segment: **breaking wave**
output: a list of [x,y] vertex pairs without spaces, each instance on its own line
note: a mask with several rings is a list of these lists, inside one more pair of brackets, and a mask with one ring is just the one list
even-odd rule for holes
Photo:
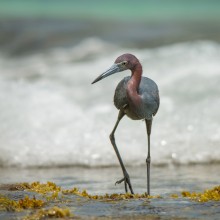
[[[131,73],[127,71],[108,78],[95,85],[91,85],[92,80],[112,64],[116,58],[123,53],[128,52],[135,54],[143,64],[144,75],[156,81],[160,89],[161,103],[160,108],[154,119],[151,141],[152,145],[151,149],[152,163],[156,165],[209,163],[220,162],[220,127],[219,123],[220,113],[219,109],[220,103],[220,44],[208,41],[200,41],[175,44],[152,49],[134,49],[120,48],[95,38],[89,38],[76,47],[70,48],[56,48],[43,53],[38,53],[21,57],[9,57],[0,53],[0,166],[44,167],[81,165],[86,166],[109,166],[119,164],[109,140],[109,136],[117,117],[117,111],[112,102],[115,87],[121,78]],[[125,117],[121,122],[116,133],[116,141],[122,157],[127,165],[135,165],[144,164],[147,153],[147,141],[145,125],[142,121],[133,121]]]

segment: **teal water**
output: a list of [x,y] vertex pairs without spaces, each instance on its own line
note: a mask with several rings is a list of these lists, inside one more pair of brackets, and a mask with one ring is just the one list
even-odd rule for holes
[[204,0],[183,1],[177,0],[155,1],[145,1],[141,0],[135,1],[102,1],[98,0],[92,1],[50,1],[27,1],[23,0],[19,1],[6,1],[0,0],[0,50],[10,54],[17,55],[39,51],[44,51],[50,48],[63,47],[71,47],[77,45],[83,40],[92,37],[96,37],[105,41],[121,46],[129,48],[138,48],[155,47],[175,43],[202,40],[220,41],[220,15],[219,11],[220,7],[220,2],[215,0],[206,1]]
[[183,1],[179,0],[168,0],[164,1],[160,0],[154,1],[150,1],[138,0],[134,2],[125,0],[117,1],[116,0],[110,1],[105,1],[97,0],[91,1],[87,0],[83,1],[67,1],[69,0],[61,1],[28,1],[24,0],[18,1],[15,0],[11,1],[0,1],[0,17],[10,17],[49,18],[91,18],[95,19],[126,20],[144,20],[145,22],[162,21],[166,20],[169,21],[175,20],[176,21],[218,21],[220,17],[219,12],[220,2],[216,0],[212,0],[208,1],[204,0]]

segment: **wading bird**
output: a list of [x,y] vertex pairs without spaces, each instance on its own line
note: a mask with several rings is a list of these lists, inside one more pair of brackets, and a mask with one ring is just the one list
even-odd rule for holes
[[151,161],[150,150],[150,138],[152,122],[153,116],[157,113],[159,106],[160,101],[158,87],[154,81],[146,77],[142,77],[142,66],[138,59],[134,55],[130,54],[123,54],[116,59],[114,64],[106,71],[95,79],[92,83],[93,84],[112,74],[123,71],[128,69],[131,70],[131,76],[126,77],[120,81],[116,88],[114,98],[114,103],[116,107],[119,111],[118,118],[114,127],[110,135],[110,140],[112,144],[117,156],[121,167],[123,172],[124,177],[120,180],[114,184],[119,184],[124,182],[125,188],[126,193],[127,191],[127,184],[132,194],[134,193],[132,187],[128,173],[125,167],[120,155],[115,141],[114,134],[120,121],[123,117],[125,115],[134,120],[139,120],[143,119],[145,120],[148,139],[148,152],[146,161],[147,167],[147,192],[150,196],[150,165]]

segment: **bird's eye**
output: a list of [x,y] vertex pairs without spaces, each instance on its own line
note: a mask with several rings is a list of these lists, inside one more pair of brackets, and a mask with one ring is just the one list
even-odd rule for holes
[[128,63],[125,61],[121,63],[124,65],[126,65]]

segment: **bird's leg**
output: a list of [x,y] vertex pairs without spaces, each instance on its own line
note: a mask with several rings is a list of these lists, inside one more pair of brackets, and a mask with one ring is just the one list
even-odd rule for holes
[[120,180],[115,183],[115,184],[119,184],[124,181],[125,186],[125,190],[127,193],[127,183],[132,194],[134,194],[130,180],[129,176],[126,170],[120,155],[118,149],[116,145],[115,140],[114,134],[120,121],[123,117],[125,114],[122,109],[121,111],[120,109],[119,113],[118,118],[114,127],[110,135],[110,140],[112,144],[117,156],[121,167],[123,172],[124,177]]
[[152,119],[150,120],[145,119],[147,132],[148,140],[148,152],[146,161],[147,167],[147,192],[149,196],[150,194],[150,165],[151,161],[150,150],[150,139],[151,129],[152,123]]

